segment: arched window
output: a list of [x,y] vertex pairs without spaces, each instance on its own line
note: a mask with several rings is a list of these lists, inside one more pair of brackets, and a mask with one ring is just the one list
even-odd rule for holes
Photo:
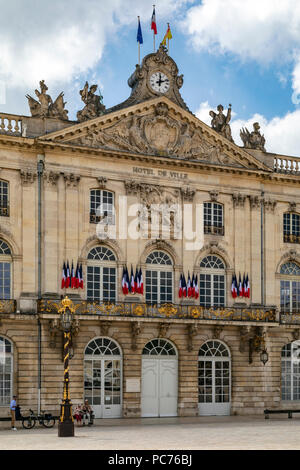
[[300,341],[295,341],[295,342],[287,344],[282,348],[281,357],[281,396],[282,400],[300,400]]
[[300,269],[299,265],[293,262],[287,262],[281,266],[280,273],[281,277],[280,284],[280,297],[281,313],[299,313],[300,309]]
[[87,299],[91,301],[106,302],[112,302],[116,301],[117,284],[116,281],[117,271],[115,254],[108,248],[104,246],[97,246],[90,251],[88,255],[87,274]]
[[225,306],[225,266],[223,261],[218,257],[214,255],[209,255],[202,260],[200,264],[200,305],[206,307],[216,307]]
[[224,235],[224,224],[223,205],[219,203],[209,202],[204,202],[204,233],[207,234]]
[[146,303],[153,304],[173,303],[173,264],[169,255],[162,251],[156,250],[149,255],[146,260],[146,266],[145,287]]
[[11,294],[12,262],[11,251],[7,243],[0,239],[0,299],[6,299],[6,300],[11,298]]
[[95,189],[90,191],[90,223],[97,223],[101,221],[106,217],[107,223],[109,225],[114,225],[115,223],[114,193],[105,190]]
[[0,336],[0,406],[4,406],[9,405],[12,395],[13,381],[12,383],[13,371],[13,348],[12,344],[9,340],[5,338]]
[[144,348],[142,353],[143,355],[158,356],[176,356],[177,354],[176,350],[172,343],[164,339],[160,338],[151,341],[146,344]]
[[284,213],[283,216],[283,236],[284,242],[293,243],[300,243],[300,216],[299,214],[288,212],[290,213]]
[[8,182],[1,180],[0,181],[0,216],[9,217],[9,186]]

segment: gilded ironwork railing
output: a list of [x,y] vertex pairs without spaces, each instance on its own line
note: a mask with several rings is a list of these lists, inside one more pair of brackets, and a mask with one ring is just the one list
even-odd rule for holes
[[294,312],[280,312],[279,318],[280,324],[296,324],[300,325],[300,311],[296,311]]
[[16,301],[14,300],[0,300],[0,314],[2,313],[6,314],[15,313],[16,311]]
[[[114,316],[123,317],[166,318],[215,320],[228,321],[242,321],[265,322],[276,322],[276,310],[274,307],[266,308],[244,308],[232,307],[206,308],[195,305],[183,305],[173,304],[153,305],[142,303],[125,302],[107,303],[102,303],[83,301],[74,301],[75,314],[86,315]],[[57,313],[60,305],[60,301],[45,300],[39,301],[39,313]]]

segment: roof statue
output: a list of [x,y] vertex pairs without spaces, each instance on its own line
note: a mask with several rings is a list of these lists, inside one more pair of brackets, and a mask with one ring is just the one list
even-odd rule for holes
[[84,88],[79,92],[81,96],[82,101],[87,105],[80,111],[78,111],[77,116],[78,121],[81,122],[86,121],[90,119],[96,118],[104,114],[105,108],[103,104],[103,99],[102,95],[96,95],[95,93],[98,87],[97,85],[93,85],[89,88],[88,82],[86,82]]
[[214,130],[219,133],[230,141],[233,142],[232,136],[231,133],[231,129],[229,123],[231,119],[231,104],[229,104],[229,107],[227,112],[227,116],[225,116],[223,112],[224,108],[221,104],[217,106],[218,114],[211,110],[209,113],[212,118],[211,125]]
[[247,128],[242,128],[240,131],[240,135],[242,140],[244,144],[244,147],[250,149],[257,149],[266,152],[265,145],[265,140],[264,136],[260,132],[260,126],[258,122],[256,122],[252,125],[254,130],[250,133]]
[[68,111],[64,109],[66,104],[63,99],[64,94],[62,91],[53,103],[53,101],[50,95],[46,94],[48,88],[44,80],[39,82],[40,86],[40,91],[36,89],[35,93],[39,101],[36,100],[29,95],[26,95],[29,104],[32,117],[47,118],[55,118],[63,120],[68,120]]

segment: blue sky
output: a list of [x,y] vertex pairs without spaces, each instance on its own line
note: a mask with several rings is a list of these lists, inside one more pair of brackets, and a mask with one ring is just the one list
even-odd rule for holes
[[[170,42],[170,54],[177,63],[180,73],[184,73],[184,84],[181,90],[182,95],[192,112],[209,124],[208,109],[215,109],[219,103],[226,108],[231,102],[233,110],[232,129],[236,143],[240,146],[239,129],[245,125],[250,129],[254,121],[258,120],[265,135],[267,151],[300,156],[300,109],[295,98],[300,92],[300,1],[293,0],[157,0],[156,7],[158,34],[156,42],[158,46],[170,21],[173,38]],[[3,99],[0,108],[2,112],[30,115],[25,94],[33,96],[40,80],[44,79],[49,88],[48,92],[54,100],[60,92],[64,91],[70,119],[76,119],[76,112],[83,107],[79,93],[86,80],[99,85],[106,107],[112,106],[126,99],[131,91],[127,84],[127,80],[135,68],[138,58],[136,37],[137,29],[137,15],[141,16],[144,43],[141,48],[141,57],[153,51],[153,37],[150,28],[153,1],[145,0],[26,0],[0,0],[1,11],[0,26],[0,79]]]

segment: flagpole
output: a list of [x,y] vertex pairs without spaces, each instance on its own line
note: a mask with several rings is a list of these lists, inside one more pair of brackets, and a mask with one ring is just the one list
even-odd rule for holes
[[[153,30],[153,40],[154,54],[155,52],[155,30]],[[155,5],[153,5],[153,9],[155,9]]]
[[[168,54],[169,52],[169,36],[168,38]],[[169,28],[169,23],[167,23],[168,26],[167,31]]]
[[[138,40],[138,63],[140,66],[140,43]],[[138,16],[138,25],[140,21],[140,16]]]

